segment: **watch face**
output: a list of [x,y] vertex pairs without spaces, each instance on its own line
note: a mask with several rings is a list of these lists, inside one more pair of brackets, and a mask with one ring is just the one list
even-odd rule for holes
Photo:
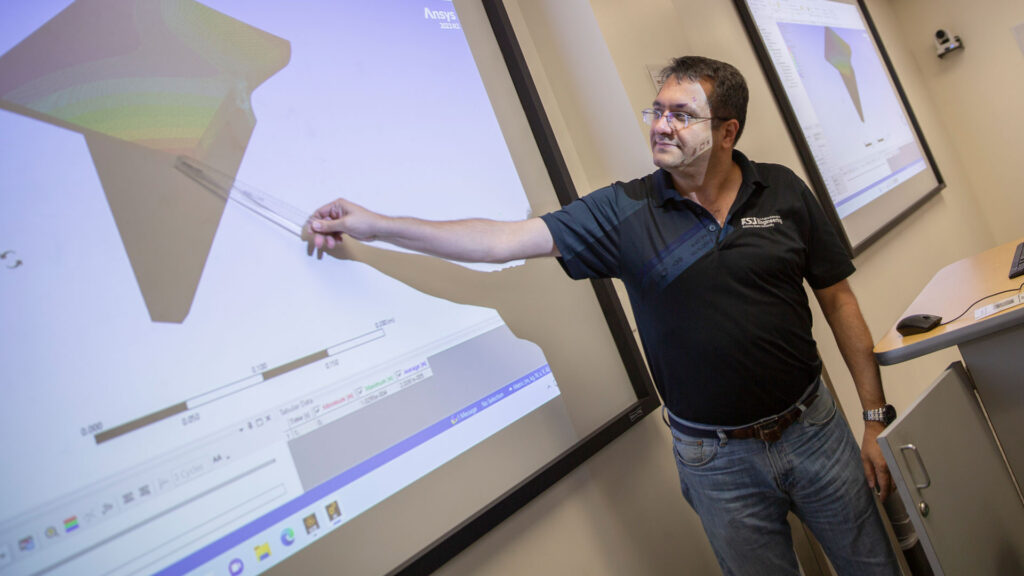
[[883,407],[883,418],[882,422],[887,426],[895,420],[897,416],[895,408],[892,405],[888,404]]

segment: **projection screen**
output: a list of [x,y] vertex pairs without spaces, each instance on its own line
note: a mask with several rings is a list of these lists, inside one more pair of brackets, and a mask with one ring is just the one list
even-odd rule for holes
[[943,180],[864,3],[858,0],[734,0],[820,202],[855,256],[944,187]]
[[611,284],[571,282],[553,259],[484,266],[445,262],[385,245],[345,241],[345,249],[317,259],[298,236],[305,217],[320,205],[342,195],[374,210],[439,219],[475,217],[509,220],[545,213],[576,197],[500,1],[280,2],[266,0],[44,0],[5,7],[0,30],[0,316],[2,320],[0,434],[7,439],[0,491],[0,574],[200,574],[425,572],[444,562],[659,404]]

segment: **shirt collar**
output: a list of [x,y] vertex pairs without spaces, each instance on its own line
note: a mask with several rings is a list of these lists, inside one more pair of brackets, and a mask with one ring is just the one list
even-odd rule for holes
[[[742,175],[742,181],[739,192],[736,205],[742,204],[755,189],[760,190],[766,188],[767,184],[761,179],[755,164],[748,159],[742,152],[734,149],[732,153],[732,159],[740,167]],[[673,185],[671,174],[660,167],[654,175],[656,201],[658,206],[664,206],[670,202],[675,202],[682,200]]]

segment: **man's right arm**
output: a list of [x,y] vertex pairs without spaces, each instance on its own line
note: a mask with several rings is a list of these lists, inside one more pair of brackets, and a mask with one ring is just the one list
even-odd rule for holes
[[505,262],[519,259],[544,256],[560,256],[545,222],[538,218],[509,222],[481,219],[472,219],[449,221],[431,221],[408,217],[392,217],[379,214],[343,199],[338,199],[318,209],[310,218],[312,241],[317,250],[332,249],[347,235],[361,241],[379,240],[420,252],[451,260],[471,262]]

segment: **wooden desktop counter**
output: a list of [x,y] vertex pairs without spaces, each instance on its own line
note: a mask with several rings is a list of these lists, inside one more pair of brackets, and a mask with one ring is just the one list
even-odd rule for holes
[[[1012,306],[980,319],[975,320],[975,310],[1013,296],[1010,292],[988,298],[966,310],[969,305],[986,295],[1008,290],[1016,291],[1024,282],[1024,276],[1013,279],[1008,278],[1010,263],[1017,245],[1024,241],[1024,237],[946,266],[935,275],[900,318],[921,313],[941,316],[945,323],[967,310],[959,319],[922,334],[904,337],[897,332],[895,323],[873,349],[880,365],[890,365],[912,359],[944,348],[987,336],[1024,323],[1024,305]],[[1019,382],[1024,382],[1024,373],[1018,373]],[[1024,357],[1024,349],[1019,352]]]

